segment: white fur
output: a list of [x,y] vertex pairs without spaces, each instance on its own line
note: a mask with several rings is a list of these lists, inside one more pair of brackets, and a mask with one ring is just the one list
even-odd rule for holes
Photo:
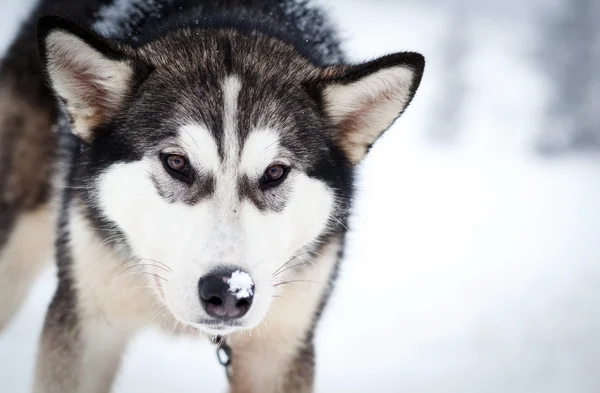
[[52,248],[55,235],[55,222],[56,216],[53,204],[47,204],[33,211],[23,213],[15,224],[10,236],[0,254],[0,331],[18,309],[24,300],[31,283],[45,263],[49,262],[52,255]]
[[[169,177],[160,166],[155,164],[157,157],[149,156],[137,162],[114,164],[100,177],[99,196],[101,210],[122,229],[136,256],[162,262],[168,266],[169,272],[156,267],[148,267],[150,273],[161,275],[165,280],[151,280],[150,284],[179,321],[199,328],[211,334],[229,333],[240,328],[205,326],[198,321],[210,319],[201,306],[198,293],[198,280],[216,267],[223,265],[235,265],[248,272],[255,284],[254,300],[249,312],[239,321],[244,329],[251,328],[260,323],[269,311],[272,297],[277,290],[271,285],[287,276],[271,277],[275,271],[313,241],[325,228],[333,208],[334,199],[332,190],[323,182],[309,177],[299,171],[285,181],[289,193],[283,212],[262,212],[249,200],[240,200],[235,186],[242,173],[262,173],[271,160],[283,160],[287,157],[277,157],[275,149],[267,159],[256,152],[264,151],[268,144],[276,145],[273,132],[263,130],[250,132],[249,142],[240,158],[236,126],[237,96],[242,86],[237,78],[230,77],[224,83],[224,158],[218,167],[214,196],[193,205],[168,202],[158,194],[148,175],[152,172],[168,181]],[[192,143],[180,145],[189,156],[195,157],[214,147],[199,147]],[[189,132],[193,138],[204,132],[199,125],[188,125],[180,137]],[[304,255],[303,259],[292,260],[291,264],[300,264],[302,260],[310,259],[310,255]]]
[[223,121],[224,127],[223,150],[225,155],[224,160],[225,165],[224,168],[230,170],[236,169],[236,166],[232,164],[238,160],[239,148],[237,124],[237,106],[239,93],[241,89],[241,82],[237,76],[228,76],[223,83],[222,88],[224,99],[224,116]]
[[[125,233],[136,255],[160,261],[168,266],[171,272],[164,272],[157,268],[149,271],[163,276],[169,281],[150,283],[161,287],[156,292],[164,293],[165,301],[171,311],[182,323],[193,324],[199,320],[208,318],[201,307],[198,295],[198,280],[213,268],[222,264],[234,264],[249,272],[255,283],[255,296],[253,305],[242,321],[245,327],[255,326],[263,319],[269,308],[270,298],[273,294],[271,275],[300,249],[312,241],[326,226],[333,204],[333,194],[323,182],[299,174],[293,178],[292,192],[284,210],[279,213],[262,213],[249,201],[238,202],[236,197],[221,199],[217,196],[193,206],[180,203],[169,203],[158,195],[146,173],[152,166],[148,158],[137,163],[119,164],[112,166],[102,178],[100,198],[103,210]],[[209,328],[198,326],[209,333],[218,333]],[[232,187],[231,193],[237,193]]]
[[81,360],[79,375],[78,391],[89,393],[111,393],[113,382],[120,365],[122,355],[131,336],[134,331],[125,329],[121,325],[112,323],[97,316],[90,316],[82,322],[82,326],[80,326],[80,338],[85,348],[85,355]]
[[74,120],[74,132],[78,133],[84,139],[91,139],[90,127],[94,125],[95,117],[100,115],[94,104],[97,100],[101,100],[107,104],[106,110],[115,111],[121,104],[127,92],[128,84],[133,72],[129,64],[123,61],[116,61],[107,58],[75,35],[60,30],[56,30],[49,33],[46,39],[48,63],[48,73],[53,87],[58,94],[67,101],[67,109],[71,114]]
[[266,128],[255,130],[249,134],[245,142],[241,157],[240,166],[240,171],[250,176],[259,177],[269,165],[278,160],[282,163],[286,164],[290,164],[285,156],[278,156],[281,152],[279,141],[279,135],[272,129]]
[[119,240],[114,238],[107,241],[100,241],[86,219],[78,211],[77,207],[72,207],[70,214],[69,226],[71,253],[73,260],[73,273],[77,287],[78,303],[81,314],[88,317],[93,321],[100,319],[104,321],[120,321],[120,328],[124,331],[133,331],[139,327],[151,321],[156,310],[160,305],[159,299],[150,292],[151,284],[154,277],[143,274],[144,268],[131,268],[136,265],[136,261],[127,262],[127,259],[111,246],[110,241]]
[[221,163],[219,157],[217,144],[214,138],[207,128],[203,125],[193,124],[182,126],[179,133],[179,138],[183,144],[183,146],[188,154],[188,157],[191,161],[192,165],[203,170],[210,170],[213,174],[217,172]]
[[324,93],[326,104],[326,109],[336,125],[352,119],[351,128],[342,130],[344,133],[343,142],[353,162],[358,162],[366,153],[368,147],[387,129],[406,107],[410,98],[410,90],[414,77],[414,72],[411,68],[403,66],[397,66],[380,70],[357,81],[346,85],[334,84],[325,88]]

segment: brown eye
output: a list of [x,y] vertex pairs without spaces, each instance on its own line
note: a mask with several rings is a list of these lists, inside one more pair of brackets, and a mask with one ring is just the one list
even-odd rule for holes
[[274,186],[282,182],[285,178],[289,170],[289,168],[283,165],[279,164],[275,164],[268,167],[265,171],[262,180],[263,185],[268,186]]
[[161,154],[161,157],[165,170],[176,179],[189,183],[193,182],[193,171],[191,167],[188,163],[187,158],[181,155],[173,154]]
[[169,168],[175,171],[181,172],[182,171],[186,168],[187,164],[186,159],[183,157],[179,155],[171,155],[167,156],[167,164]]

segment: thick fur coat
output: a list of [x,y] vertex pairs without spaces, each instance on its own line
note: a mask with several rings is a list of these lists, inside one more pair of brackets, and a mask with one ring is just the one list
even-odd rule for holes
[[156,324],[173,333],[200,332],[223,339],[233,352],[229,371],[232,393],[311,393],[314,375],[313,333],[339,267],[353,191],[354,169],[382,133],[404,112],[419,86],[424,66],[423,56],[410,52],[395,53],[361,64],[346,64],[333,28],[319,8],[304,0],[195,1],[159,0],[43,0],[25,24],[0,65],[0,327],[9,320],[53,245],[59,273],[59,285],[48,312],[39,350],[34,391],[38,393],[79,392],[108,393],[128,339],[145,325]]

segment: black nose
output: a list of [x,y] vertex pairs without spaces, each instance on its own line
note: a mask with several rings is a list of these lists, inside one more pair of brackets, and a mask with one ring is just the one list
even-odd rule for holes
[[221,271],[207,275],[201,278],[199,282],[199,292],[201,303],[209,316],[223,320],[228,320],[241,318],[247,313],[251,306],[253,300],[254,290],[254,285],[249,275],[243,271],[238,270],[234,271]]

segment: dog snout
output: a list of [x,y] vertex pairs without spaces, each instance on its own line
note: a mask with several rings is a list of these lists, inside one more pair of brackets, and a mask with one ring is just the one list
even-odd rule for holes
[[227,269],[229,270],[222,270],[206,275],[199,280],[199,293],[202,306],[209,316],[222,320],[227,320],[238,319],[244,316],[250,309],[254,296],[254,282],[249,274],[241,270]]

